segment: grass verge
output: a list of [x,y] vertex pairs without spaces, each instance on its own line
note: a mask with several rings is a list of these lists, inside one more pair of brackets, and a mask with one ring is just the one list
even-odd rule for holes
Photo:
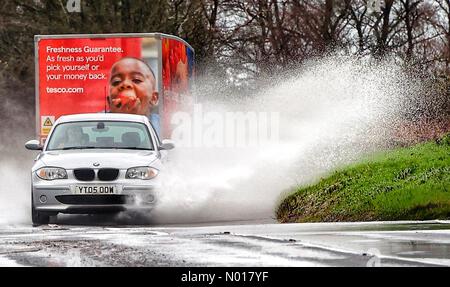
[[311,186],[298,188],[295,192],[283,200],[276,211],[277,221],[284,222],[356,221],[391,220],[413,220],[450,219],[450,133],[438,140],[420,144],[410,147],[393,150],[374,155],[361,162],[336,171],[327,178],[323,178],[316,184]]

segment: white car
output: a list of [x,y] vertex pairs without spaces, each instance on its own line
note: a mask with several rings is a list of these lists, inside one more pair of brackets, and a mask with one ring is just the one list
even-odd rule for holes
[[51,216],[60,213],[78,214],[83,213],[116,212],[131,210],[151,209],[157,201],[155,189],[159,184],[158,175],[167,156],[167,151],[175,146],[170,140],[161,141],[147,117],[129,114],[109,113],[63,115],[55,123],[43,147],[35,140],[28,141],[25,146],[31,150],[42,150],[36,159],[31,171],[32,195],[32,220],[34,225],[47,224]]

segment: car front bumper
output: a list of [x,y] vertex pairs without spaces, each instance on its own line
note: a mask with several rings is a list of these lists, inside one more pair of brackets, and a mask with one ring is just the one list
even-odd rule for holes
[[[125,179],[108,182],[100,181],[84,182],[69,179],[48,181],[40,179],[34,174],[32,176],[32,199],[35,210],[52,214],[62,213],[75,214],[85,214],[94,213],[115,212],[131,210],[135,211],[152,209],[157,201],[155,190],[157,186],[154,180],[139,180]],[[111,194],[74,194],[75,186],[85,186],[109,186],[114,185],[117,189],[117,193]]]

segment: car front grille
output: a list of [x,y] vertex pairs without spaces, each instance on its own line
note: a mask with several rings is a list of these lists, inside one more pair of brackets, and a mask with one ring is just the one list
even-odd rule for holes
[[97,174],[99,180],[104,181],[112,181],[118,178],[119,171],[118,169],[108,168],[103,168],[105,169],[100,169]]
[[105,205],[124,204],[133,202],[133,197],[128,195],[60,195],[55,197],[58,201],[64,204],[81,205]]
[[76,169],[74,170],[74,174],[76,179],[82,181],[93,181],[95,177],[95,173],[93,169],[89,169],[85,168],[86,169]]
[[[119,174],[119,170],[118,169],[110,168],[104,168],[97,171],[97,178],[101,181],[112,181],[116,180]],[[75,169],[74,171],[74,175],[77,180],[84,181],[93,181],[95,178],[96,173],[94,169],[87,168],[83,168],[81,169]]]

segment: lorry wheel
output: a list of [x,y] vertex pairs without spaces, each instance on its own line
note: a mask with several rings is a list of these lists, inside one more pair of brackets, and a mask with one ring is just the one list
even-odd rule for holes
[[48,214],[37,211],[34,206],[34,204],[32,201],[32,211],[31,209],[32,215],[32,220],[33,226],[37,226],[45,224],[48,224],[50,220],[50,215]]

